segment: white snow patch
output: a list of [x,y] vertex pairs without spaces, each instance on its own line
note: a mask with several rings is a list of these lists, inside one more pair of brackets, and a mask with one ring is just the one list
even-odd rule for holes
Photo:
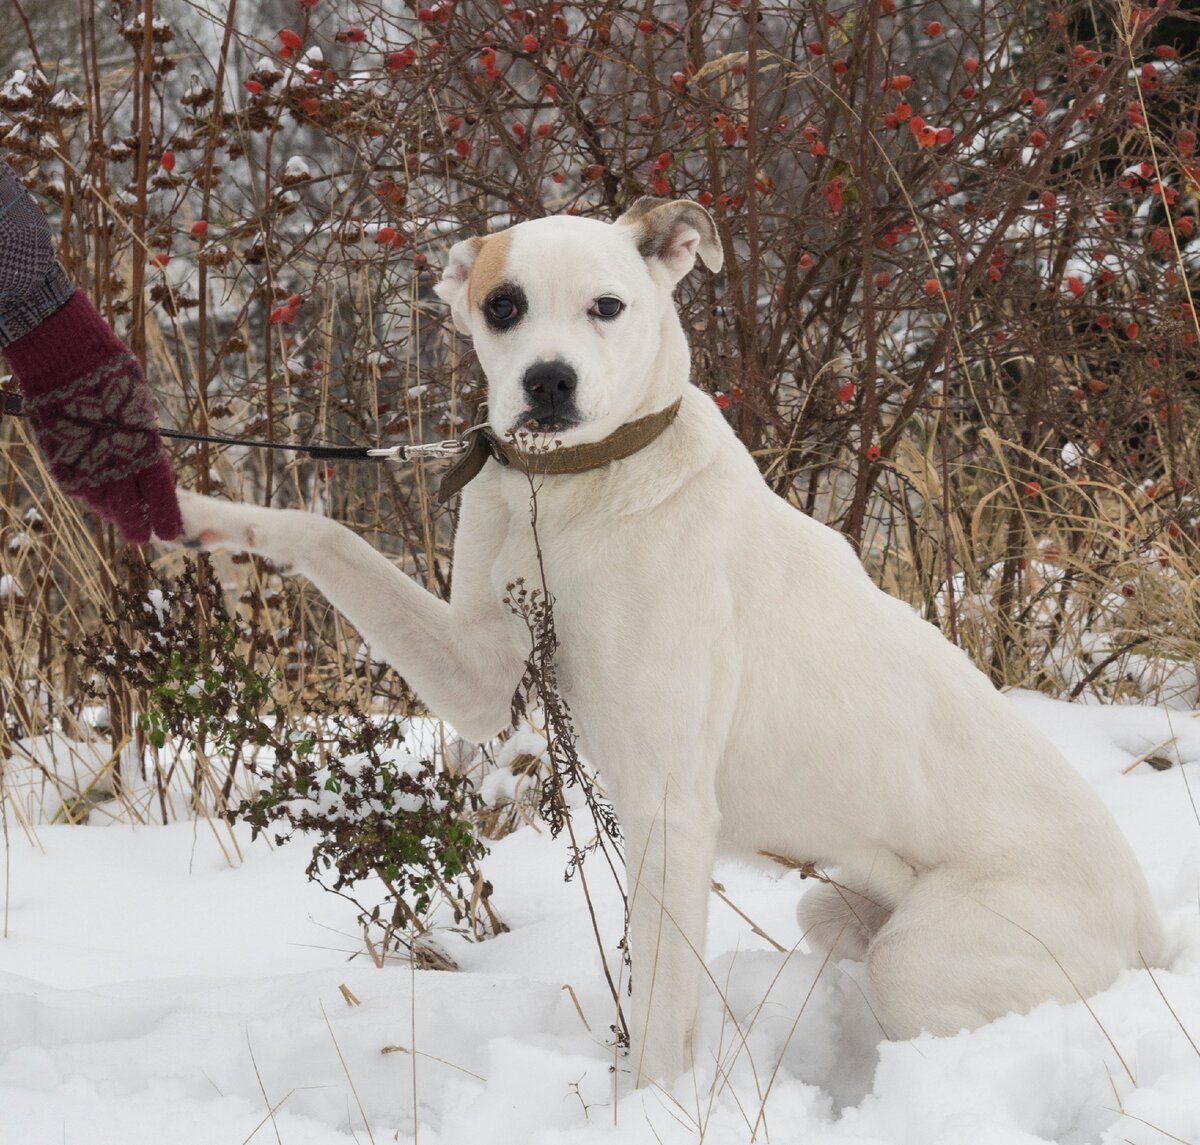
[[[0,1140],[29,1145],[84,1141],[91,1145],[193,1145],[277,1138],[288,1145],[336,1145],[369,1139],[441,1145],[745,1144],[765,1107],[756,1140],[784,1145],[1035,1145],[1136,1145],[1200,1139],[1200,1057],[1184,1032],[1200,1042],[1200,790],[1200,719],[1175,710],[1066,704],[1020,692],[1011,700],[1060,746],[1111,808],[1141,858],[1170,933],[1174,960],[1168,970],[1128,972],[1088,1004],[1050,1004],[955,1037],[886,1042],[873,1017],[861,965],[825,966],[800,943],[794,903],[809,887],[794,871],[777,876],[725,862],[715,872],[726,896],[789,953],[780,953],[719,899],[712,902],[706,959],[712,977],[701,1006],[696,1070],[668,1092],[629,1090],[629,1063],[607,1044],[613,1014],[580,885],[562,882],[566,846],[527,826],[494,845],[484,865],[509,932],[479,945],[449,933],[445,942],[462,973],[417,972],[393,962],[378,970],[363,956],[352,907],[304,882],[307,847],[254,845],[215,822],[112,830],[59,826],[10,830],[6,939],[0,939]],[[620,900],[600,861],[586,868],[608,961],[619,974]],[[528,728],[503,755],[540,751],[545,743]],[[1137,760],[1150,751],[1173,765],[1161,771]],[[422,721],[413,736],[438,736],[436,723]],[[347,1005],[343,983],[361,1004]]]

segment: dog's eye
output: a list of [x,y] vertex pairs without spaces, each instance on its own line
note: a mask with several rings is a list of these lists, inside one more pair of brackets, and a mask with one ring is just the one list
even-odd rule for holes
[[502,295],[490,299],[486,304],[488,315],[491,319],[500,324],[506,324],[516,318],[518,313],[518,306],[512,298]]
[[603,296],[595,301],[591,310],[592,314],[603,319],[611,319],[616,317],[625,309],[625,304],[619,299],[613,296]]

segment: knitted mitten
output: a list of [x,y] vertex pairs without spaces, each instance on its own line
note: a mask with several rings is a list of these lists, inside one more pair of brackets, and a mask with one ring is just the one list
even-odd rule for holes
[[87,502],[98,514],[115,522],[128,543],[146,543],[152,531],[164,540],[175,539],[182,529],[174,475],[157,429],[153,399],[136,358],[102,318],[84,292],[73,290],[54,258],[47,222],[5,165],[0,162],[0,345],[22,390],[25,413],[54,478],[66,492]]

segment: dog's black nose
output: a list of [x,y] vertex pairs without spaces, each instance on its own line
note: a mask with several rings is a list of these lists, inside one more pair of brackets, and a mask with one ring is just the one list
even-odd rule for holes
[[537,362],[527,369],[523,378],[523,386],[528,402],[528,410],[521,417],[521,422],[527,429],[560,430],[577,420],[574,401],[578,380],[575,369],[563,360]]
[[560,360],[539,362],[528,368],[523,379],[524,389],[535,410],[562,408],[572,399],[578,381],[576,372],[572,366]]

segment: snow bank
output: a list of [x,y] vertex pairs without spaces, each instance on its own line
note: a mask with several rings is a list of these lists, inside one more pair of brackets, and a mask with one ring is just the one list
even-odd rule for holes
[[[1089,1003],[1052,1004],[952,1038],[883,1042],[859,965],[825,966],[798,944],[795,902],[806,886],[793,871],[777,878],[734,865],[717,868],[725,896],[786,951],[778,951],[723,902],[713,899],[698,1068],[671,1091],[629,1092],[627,1063],[608,1046],[612,1012],[580,887],[561,881],[566,849],[531,827],[498,843],[485,866],[510,933],[486,943],[452,946],[463,973],[415,972],[400,962],[377,969],[362,956],[351,908],[303,881],[304,847],[270,848],[210,823],[104,830],[41,825],[32,836],[10,824],[8,938],[0,941],[0,1142],[147,1145],[258,1141],[296,1145],[419,1140],[423,1145],[734,1142],[971,1145],[1200,1141],[1200,952],[1200,720],[1179,712],[1067,705],[1022,693],[1012,699],[1060,744],[1117,815],[1145,865],[1174,944],[1174,964],[1153,974],[1133,970]],[[597,862],[587,867],[611,966],[618,970],[619,898]],[[1140,761],[1146,753],[1173,765],[1164,771]]]

